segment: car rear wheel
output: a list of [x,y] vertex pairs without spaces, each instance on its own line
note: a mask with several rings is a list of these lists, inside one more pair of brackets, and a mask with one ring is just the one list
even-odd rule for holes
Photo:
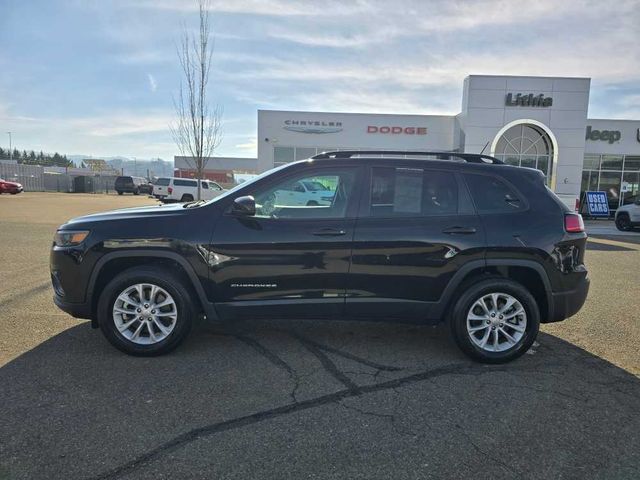
[[631,230],[631,223],[628,215],[626,214],[620,214],[616,217],[615,224],[616,224],[616,228],[621,231],[627,231]]
[[464,353],[475,360],[486,363],[504,363],[518,358],[530,348],[538,334],[540,319],[539,309],[536,301],[529,291],[519,283],[501,278],[491,278],[467,285],[463,292],[455,303],[450,321],[451,331],[455,341]]
[[317,201],[313,200],[311,200],[307,202],[306,206],[317,206],[319,205]]
[[181,199],[181,202],[186,202],[193,201],[194,199],[192,195],[188,194],[184,194]]
[[193,315],[191,295],[181,279],[167,270],[155,267],[135,267],[116,276],[104,289],[99,299],[97,312],[100,328],[110,343],[120,350],[128,354],[138,356],[155,356],[165,354],[176,348],[188,334],[191,328]]
[[123,192],[121,191],[117,191],[118,196],[119,195],[123,195]]

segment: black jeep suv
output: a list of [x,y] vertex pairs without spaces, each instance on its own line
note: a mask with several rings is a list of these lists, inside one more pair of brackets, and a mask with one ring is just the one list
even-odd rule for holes
[[458,346],[473,359],[494,363],[509,361],[523,354],[534,343],[540,323],[560,321],[578,312],[586,298],[590,282],[583,262],[586,240],[581,216],[571,212],[547,187],[540,171],[505,165],[491,157],[475,154],[432,152],[337,152],[325,153],[277,168],[242,184],[211,201],[118,210],[76,218],[61,226],[55,236],[50,262],[55,304],[75,317],[90,319],[116,348],[133,355],[159,355],[173,350],[187,335],[195,316],[202,313],[210,320],[234,320],[242,318],[335,318],[340,317],[433,323],[447,321]]

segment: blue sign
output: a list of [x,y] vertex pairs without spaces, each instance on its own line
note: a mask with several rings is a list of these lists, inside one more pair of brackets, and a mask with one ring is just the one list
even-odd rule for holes
[[588,208],[588,212],[590,216],[596,216],[609,217],[609,206],[607,198],[606,192],[600,191],[587,191],[586,194],[586,200]]

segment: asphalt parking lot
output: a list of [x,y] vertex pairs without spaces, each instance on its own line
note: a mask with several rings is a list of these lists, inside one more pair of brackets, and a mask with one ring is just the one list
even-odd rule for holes
[[149,359],[128,357],[113,349],[99,332],[59,311],[51,302],[47,254],[55,227],[69,217],[108,209],[155,203],[146,197],[29,193],[0,197],[0,395],[0,479],[113,478],[247,479],[251,478],[298,479],[553,478],[640,479],[640,234],[621,236],[600,233],[589,242],[587,261],[592,280],[592,291],[582,312],[563,323],[543,326],[538,342],[526,356],[508,365],[488,366],[469,362],[448,339],[446,329],[384,323],[263,321],[221,326],[200,325],[184,345],[171,355]]

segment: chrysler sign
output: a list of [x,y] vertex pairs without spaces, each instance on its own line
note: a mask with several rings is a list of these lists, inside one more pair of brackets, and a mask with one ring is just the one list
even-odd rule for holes
[[332,121],[302,120],[285,120],[283,128],[287,130],[300,133],[317,134],[337,133],[343,130],[342,126],[342,122]]

